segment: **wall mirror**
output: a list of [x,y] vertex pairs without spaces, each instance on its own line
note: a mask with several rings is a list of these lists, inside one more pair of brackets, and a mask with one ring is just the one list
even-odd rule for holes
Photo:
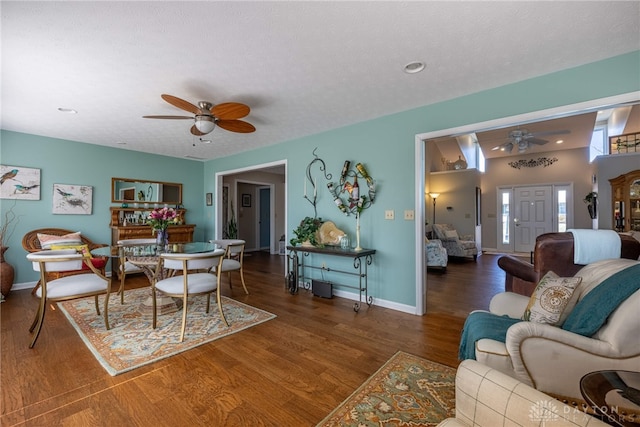
[[135,179],[123,178],[112,178],[112,203],[127,203],[131,202],[146,203],[160,203],[173,205],[182,204],[182,184],[176,183],[153,181],[147,181]]

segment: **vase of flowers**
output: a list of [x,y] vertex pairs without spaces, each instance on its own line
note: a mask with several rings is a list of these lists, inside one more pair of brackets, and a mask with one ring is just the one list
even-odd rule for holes
[[166,246],[169,240],[168,231],[169,225],[178,221],[178,217],[175,209],[164,207],[162,208],[158,208],[151,211],[147,219],[147,223],[152,227],[153,231],[156,235],[156,242],[158,246]]

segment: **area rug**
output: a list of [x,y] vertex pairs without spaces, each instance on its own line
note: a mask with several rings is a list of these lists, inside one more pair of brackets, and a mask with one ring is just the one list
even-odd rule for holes
[[455,415],[455,369],[403,352],[398,352],[387,362],[336,409],[317,425],[317,427],[342,426],[362,427],[366,426],[405,427],[435,426],[444,419]]
[[125,292],[125,304],[121,306],[119,296],[113,293],[109,302],[109,318],[111,329],[107,331],[104,325],[103,316],[97,316],[93,297],[61,302],[57,304],[96,358],[109,374],[114,376],[166,358],[201,345],[235,333],[275,318],[275,315],[223,296],[222,305],[225,316],[230,326],[226,326],[220,316],[214,295],[212,297],[210,313],[206,313],[206,297],[200,295],[188,299],[188,314],[184,342],[179,342],[182,319],[182,310],[177,310],[172,313],[159,315],[156,329],[152,329],[152,310],[142,303],[148,300],[151,292],[149,288],[140,288]]

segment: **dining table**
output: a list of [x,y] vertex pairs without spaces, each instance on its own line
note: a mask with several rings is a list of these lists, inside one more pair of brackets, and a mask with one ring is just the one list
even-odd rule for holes
[[[119,259],[123,266],[125,260],[138,267],[142,270],[151,285],[157,280],[162,280],[176,274],[175,270],[162,268],[158,270],[160,255],[164,253],[174,253],[191,254],[209,252],[213,251],[222,255],[226,251],[220,245],[212,242],[199,242],[177,243],[164,245],[150,244],[130,245],[114,245],[97,248],[91,251],[91,255]],[[165,314],[177,311],[182,300],[160,295],[157,302],[158,314]],[[151,293],[149,297],[142,303],[141,310],[146,314],[152,314],[153,297]]]

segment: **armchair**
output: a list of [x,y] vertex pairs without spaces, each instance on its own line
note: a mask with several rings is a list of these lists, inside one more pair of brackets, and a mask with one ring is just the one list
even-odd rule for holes
[[473,257],[474,261],[477,259],[478,249],[473,236],[469,235],[459,235],[453,225],[449,224],[433,224],[433,231],[436,238],[442,241],[444,247],[447,251],[448,256],[453,257]]
[[447,251],[444,247],[441,241],[436,239],[432,239],[427,242],[425,246],[426,255],[427,267],[441,267],[444,273],[446,271],[448,260],[448,256]]
[[588,426],[592,427],[609,425],[587,414],[583,411],[559,402],[551,397],[496,370],[472,360],[465,360],[459,364],[456,374],[455,418],[449,418],[439,423],[437,427],[463,427],[467,426],[490,427],[507,425],[512,426]]
[[[553,325],[526,321],[520,321],[507,328],[505,342],[487,338],[479,339],[475,344],[475,357],[477,361],[500,371],[526,384],[551,395],[571,401],[581,401],[579,385],[581,377],[590,372],[609,369],[639,371],[640,367],[640,318],[637,314],[640,303],[640,290],[636,290],[616,308],[594,334],[586,336]],[[613,274],[627,268],[637,268],[640,261],[621,259],[611,259],[593,263],[582,268],[576,276],[582,277],[582,281],[573,293],[570,299],[577,304]],[[493,297],[490,303],[489,312],[501,316],[520,319],[529,303],[529,297],[509,292],[504,292]],[[640,275],[636,275],[629,283],[632,287],[640,285]],[[567,309],[573,307],[570,302]],[[575,305],[575,311],[580,305]]]
[[[572,232],[563,232],[561,233],[547,233],[539,235],[536,239],[533,254],[533,264],[516,257],[509,255],[502,256],[498,260],[498,264],[505,272],[505,291],[530,296],[541,278],[549,271],[553,271],[560,276],[565,277],[572,276],[585,265],[574,264],[574,240]],[[640,258],[640,242],[629,235],[620,234],[621,244],[621,258],[636,259]]]

